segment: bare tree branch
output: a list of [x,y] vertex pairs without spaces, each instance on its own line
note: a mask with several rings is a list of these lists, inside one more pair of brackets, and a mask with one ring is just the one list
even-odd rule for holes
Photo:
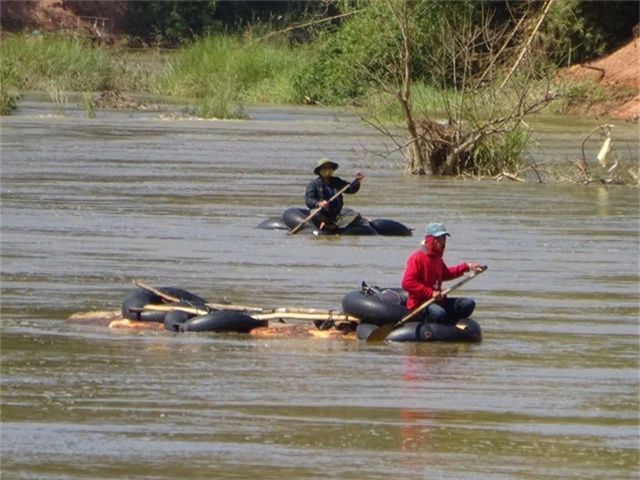
[[311,26],[329,22],[338,19],[349,17],[366,11],[366,8],[333,16],[307,22],[295,25],[291,25],[283,29],[276,31],[270,33],[261,37],[255,39],[255,42],[259,42],[276,35],[293,31],[298,29],[305,28]]
[[539,20],[536,25],[523,48],[520,55],[499,88],[503,88],[506,83],[509,79],[518,66],[528,49],[533,39],[536,35],[550,8],[555,0],[546,0],[546,4],[541,15]]

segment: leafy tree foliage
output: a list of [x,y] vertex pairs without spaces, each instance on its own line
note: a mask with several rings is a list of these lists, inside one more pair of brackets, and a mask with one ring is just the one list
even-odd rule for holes
[[640,20],[640,9],[637,1],[621,1],[617,0],[601,1],[577,0],[565,0],[555,4],[552,14],[549,18],[549,26],[546,31],[555,39],[556,47],[550,57],[559,65],[569,65],[588,61],[609,51],[621,43],[629,40],[632,36],[632,30]]
[[[371,87],[377,88],[381,82],[396,81],[389,76],[391,71],[398,71],[388,67],[397,61],[396,55],[402,40],[401,33],[389,20],[389,11],[384,1],[364,2],[365,10],[338,25],[332,25],[318,42],[317,55],[314,61],[294,78],[294,84],[300,95],[327,104],[341,104],[357,100]],[[445,25],[455,24],[467,18],[476,6],[477,2],[466,0],[451,2],[428,0],[414,0],[406,4],[412,13],[409,20],[414,50],[411,61],[413,79],[430,83],[446,84],[454,82],[455,73],[435,72],[427,67],[428,63],[424,61],[425,54],[435,58],[444,55],[440,34]],[[362,71],[368,72],[363,77]]]
[[[333,15],[338,11],[331,2],[323,0],[298,0],[264,1],[237,0],[231,1],[201,0],[196,1],[182,0],[152,0],[148,1],[134,0],[128,3],[127,22],[126,29],[131,36],[138,37],[146,43],[154,43],[169,47],[178,45],[191,38],[213,32],[241,32],[246,29],[255,29],[262,25],[268,25],[272,28],[284,28],[291,24],[313,18]],[[313,37],[308,33],[314,30],[308,28],[306,36],[295,35],[295,41],[306,41]]]
[[186,40],[208,32],[215,26],[214,16],[216,8],[216,0],[186,1],[175,0],[171,1],[136,1],[129,1],[127,5],[128,10],[126,15],[127,23],[126,28],[131,35],[138,37],[148,44],[155,43],[167,47],[176,46]]
[[257,0],[237,0],[233,1],[222,1],[218,3],[215,18],[221,22],[226,29],[235,31],[260,23],[270,23],[277,26],[292,22],[301,21],[310,17],[332,15],[338,12],[332,3],[324,0],[287,0],[271,1]]

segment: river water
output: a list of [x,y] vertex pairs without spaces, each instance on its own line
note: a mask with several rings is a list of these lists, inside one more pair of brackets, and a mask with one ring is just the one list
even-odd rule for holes
[[[2,479],[338,478],[343,479],[637,479],[639,464],[639,189],[405,177],[398,157],[384,158],[382,138],[347,115],[320,109],[254,108],[249,121],[202,121],[160,117],[157,113],[99,112],[94,120],[71,108],[62,116],[51,115],[51,105],[26,102],[15,115],[2,119],[2,266],[1,384],[2,390]],[[427,221],[442,221],[451,233],[445,257],[450,264],[473,259],[489,265],[489,270],[457,292],[477,300],[475,319],[484,327],[481,344],[369,344],[341,339],[271,339],[232,334],[180,334],[73,325],[65,321],[74,312],[118,309],[136,278],[150,284],[178,286],[210,299],[267,307],[298,306],[339,309],[343,295],[366,282],[383,286],[398,286],[406,257],[417,245]],[[318,237],[254,228],[263,220],[302,203],[303,192],[318,158],[326,155],[340,163],[339,175],[348,180],[360,169],[366,176],[360,194],[346,197],[346,204],[369,218],[392,218],[415,228],[414,237]],[[582,138],[599,123],[570,120],[544,124],[536,157],[559,161],[579,156]],[[616,144],[637,158],[638,127],[624,123],[615,129]]]

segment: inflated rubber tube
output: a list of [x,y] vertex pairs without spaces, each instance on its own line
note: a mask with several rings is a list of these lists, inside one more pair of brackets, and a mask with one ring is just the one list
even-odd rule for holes
[[291,228],[286,225],[281,217],[272,217],[265,220],[258,224],[256,228],[260,229],[283,230],[288,230]]
[[370,221],[371,227],[379,234],[385,236],[412,236],[413,233],[411,229],[403,224],[394,220],[386,219],[374,219]]
[[[165,317],[166,311],[139,311],[143,306],[151,304],[162,304],[166,303],[162,297],[144,288],[137,287],[124,298],[122,305],[122,317],[130,320],[156,322],[163,322]],[[157,290],[164,292],[170,296],[182,299],[192,305],[203,305],[207,302],[200,297],[185,290],[174,287],[158,287]]]
[[456,325],[447,325],[435,323],[409,322],[394,330],[386,337],[385,341],[406,342],[428,342],[432,341],[453,342],[480,342],[482,338],[481,328],[477,322],[470,318],[460,320]]
[[216,311],[208,314],[194,317],[179,325],[179,331],[184,332],[228,332],[247,333],[257,327],[264,327],[268,326],[268,320],[258,320],[242,312],[226,311]]
[[179,331],[179,327],[189,319],[194,317],[194,315],[180,310],[173,310],[166,313],[164,317],[164,326],[165,330],[176,332]]
[[139,311],[137,310],[148,304],[159,304],[163,303],[162,298],[154,293],[145,289],[137,288],[124,298],[122,305],[122,318],[139,321],[158,322],[163,322],[166,312],[154,311]]
[[[285,225],[290,229],[295,227],[305,220],[309,215],[310,211],[306,209],[296,207],[292,207],[287,209],[283,212],[282,219]],[[311,229],[313,223],[309,221],[307,224],[302,227],[301,230]]]
[[377,294],[367,294],[361,290],[348,292],[343,298],[342,303],[343,311],[348,314],[360,319],[361,323],[370,323],[378,326],[397,322],[410,312],[404,305],[392,303],[381,296]]
[[341,235],[355,235],[359,236],[374,235],[378,235],[378,233],[370,224],[370,222],[364,219],[360,218],[359,220],[351,224],[345,228],[340,231]]

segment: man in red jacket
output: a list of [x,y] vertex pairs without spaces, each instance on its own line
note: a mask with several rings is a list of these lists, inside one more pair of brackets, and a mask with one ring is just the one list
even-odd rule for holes
[[475,306],[475,300],[468,298],[449,298],[442,294],[442,282],[462,276],[466,271],[482,271],[484,267],[475,262],[464,262],[449,268],[443,261],[443,255],[446,244],[446,237],[450,236],[442,223],[429,223],[425,229],[425,238],[423,244],[408,257],[401,284],[403,289],[409,293],[406,307],[412,310],[433,297],[435,301],[422,311],[422,319],[428,322],[447,324],[455,324],[460,319],[469,317],[473,313]]

